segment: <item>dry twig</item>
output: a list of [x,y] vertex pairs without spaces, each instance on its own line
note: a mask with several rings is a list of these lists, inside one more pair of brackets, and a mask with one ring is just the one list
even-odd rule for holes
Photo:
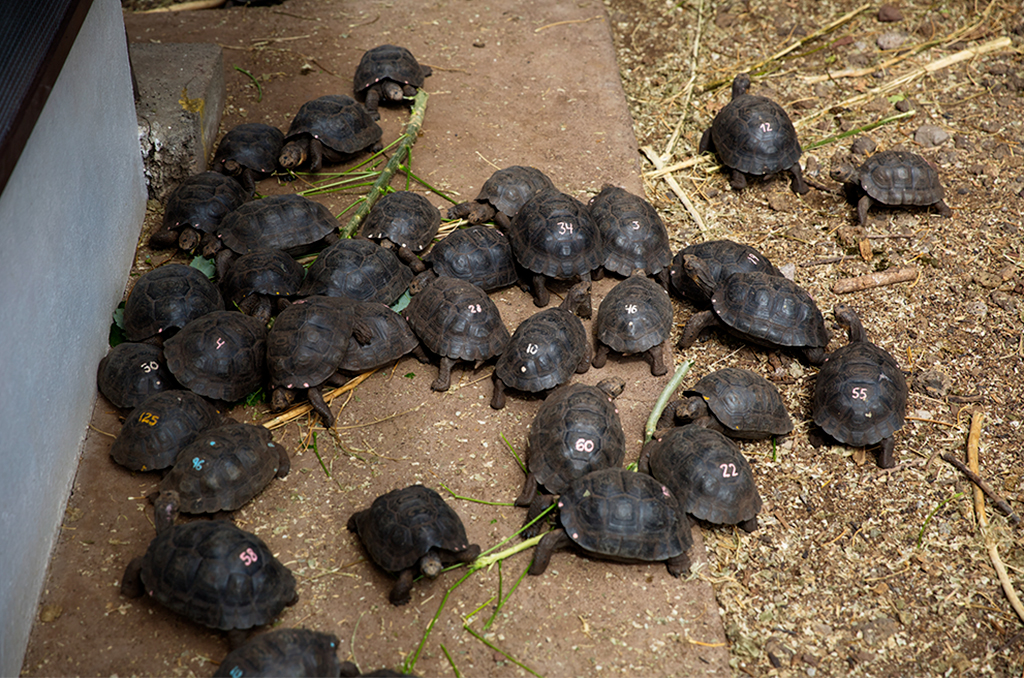
[[[707,230],[705,223],[685,192],[675,179],[671,174],[665,174],[664,179],[670,186],[676,195],[684,205],[691,216],[702,232]],[[640,149],[657,169],[662,169],[664,165],[662,158],[649,146],[645,146]]]
[[837,294],[841,294],[864,290],[876,287],[914,280],[918,277],[918,269],[913,266],[906,266],[850,278],[846,278],[838,281],[832,286],[832,291]]
[[[1020,518],[1012,509],[1007,502],[1003,499],[974,471],[967,467],[964,463],[947,453],[941,453],[941,458],[961,471],[975,486],[975,506],[976,512],[979,516],[984,512],[983,496],[988,496],[998,510],[1005,515],[1012,525],[1020,524]],[[974,421],[972,418],[972,426]]]

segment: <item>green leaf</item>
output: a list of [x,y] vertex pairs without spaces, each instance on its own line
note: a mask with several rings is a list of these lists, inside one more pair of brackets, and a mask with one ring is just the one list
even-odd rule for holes
[[408,379],[414,379],[416,375],[415,374],[414,372],[410,372],[403,375],[403,376]]
[[398,300],[392,305],[391,304],[391,309],[397,313],[399,313],[407,307],[411,299],[411,295],[407,289]]
[[214,261],[197,255],[190,261],[190,266],[200,271],[210,279],[213,280],[216,270]]
[[127,340],[124,331],[124,302],[122,301],[112,314],[112,321],[108,337],[109,347],[114,347]]
[[887,97],[888,101],[894,104],[901,101],[905,100],[907,98],[902,94],[894,94]]

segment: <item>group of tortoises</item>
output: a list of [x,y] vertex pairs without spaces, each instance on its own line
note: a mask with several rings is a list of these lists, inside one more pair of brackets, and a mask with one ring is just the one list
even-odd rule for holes
[[[666,374],[674,314],[670,293],[699,309],[686,323],[678,346],[690,347],[706,327],[719,326],[756,346],[795,351],[820,369],[815,385],[812,417],[822,438],[859,447],[880,445],[879,467],[894,465],[893,435],[903,424],[908,387],[893,356],[869,341],[856,312],[841,304],[833,314],[849,334],[849,344],[826,354],[831,336],[813,298],[752,247],[724,240],[694,244],[671,256],[667,229],[650,202],[608,184],[586,204],[557,189],[553,180],[532,166],[511,166],[493,173],[475,199],[453,206],[446,215],[467,224],[434,244],[442,214],[422,194],[392,191],[371,210],[358,239],[337,239],[337,219],[319,203],[294,194],[250,200],[257,182],[278,170],[318,169],[380,145],[377,104],[409,97],[431,72],[403,48],[387,45],[368,51],[356,71],[355,90],[366,103],[336,94],[304,104],[286,134],[266,125],[241,125],[223,137],[211,171],[186,180],[168,199],[163,227],[150,242],[216,257],[218,286],[194,268],[169,263],[141,276],[127,299],[123,320],[128,343],[115,347],[99,366],[99,388],[115,406],[131,410],[110,451],[114,460],[134,471],[167,470],[152,496],[157,534],[146,553],[128,565],[121,590],[127,595],[145,594],[199,623],[231,632],[234,646],[250,628],[268,623],[297,598],[294,578],[258,537],[221,520],[173,524],[176,514],[234,511],[289,468],[288,456],[263,427],[224,421],[217,409],[266,386],[274,409],[284,409],[303,393],[328,428],[335,422],[321,388],[410,354],[441,362],[432,390],[448,390],[455,361],[495,361],[491,407],[502,408],[508,389],[546,395],[529,433],[528,476],[516,504],[527,508],[523,536],[541,534],[545,509],[556,503],[555,528],[541,539],[530,574],[543,574],[554,550],[570,546],[611,561],[663,561],[674,577],[688,571],[692,519],[755,530],[761,501],[751,466],[734,441],[788,435],[794,426],[776,387],[752,371],[730,368],[707,374],[670,405],[639,460],[640,473],[622,469],[626,441],[613,401],[624,385],[612,377],[596,387],[570,383],[574,374],[603,366],[610,351],[644,356],[653,377]],[[434,490],[417,484],[385,493],[346,521],[374,563],[397,578],[388,598],[395,606],[408,603],[415,576],[437,577],[443,565],[472,561],[478,554],[457,514]],[[794,192],[806,193],[795,130],[781,106],[748,93],[749,78],[741,74],[733,83],[732,97],[701,139],[700,151],[715,150],[738,191],[753,176],[789,171]],[[871,203],[932,205],[948,216],[937,175],[928,163],[907,152],[879,152],[861,167],[838,166],[832,177],[848,184],[862,222]],[[337,637],[288,628],[261,636],[221,664],[228,670],[261,662],[272,674],[281,656],[326,676],[350,670],[336,662]],[[510,332],[488,292],[518,283],[541,309]],[[622,278],[597,306],[593,342],[580,319],[592,317],[591,282],[608,272]],[[565,289],[562,303],[549,308],[551,282]],[[389,308],[408,290],[412,296],[401,314]],[[317,252],[307,271],[293,257]]]

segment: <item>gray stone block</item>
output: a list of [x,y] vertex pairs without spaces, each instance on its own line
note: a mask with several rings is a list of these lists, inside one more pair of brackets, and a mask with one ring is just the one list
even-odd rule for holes
[[131,61],[138,88],[137,112],[140,142],[150,198],[162,201],[184,178],[207,170],[207,161],[212,155],[225,100],[225,85],[222,47],[214,44],[192,43],[171,44],[133,43],[129,47]]

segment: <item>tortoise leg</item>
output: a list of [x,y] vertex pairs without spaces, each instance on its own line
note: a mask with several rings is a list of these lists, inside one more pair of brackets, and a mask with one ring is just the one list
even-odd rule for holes
[[889,436],[882,441],[878,454],[877,463],[878,467],[884,469],[892,468],[895,466],[894,453],[895,442],[893,437]]
[[661,376],[667,373],[667,368],[664,362],[664,349],[665,343],[663,342],[650,348],[643,354],[645,359],[650,366],[652,376]]
[[521,507],[529,506],[537,495],[538,487],[535,475],[532,472],[527,474],[522,491],[518,497],[514,500],[514,505]]
[[244,645],[250,636],[251,629],[231,629],[226,632],[229,647],[232,651],[237,649]]
[[281,445],[276,443],[272,443],[278,452],[278,468],[275,476],[278,478],[283,478],[287,476],[290,471],[290,458],[284,445]]
[[214,259],[218,280],[224,280],[235,258],[235,253],[226,247],[216,252]]
[[323,164],[323,144],[317,139],[311,138],[309,142],[309,151],[310,155],[309,160],[309,170],[313,173],[319,173]]
[[490,404],[490,408],[498,410],[504,408],[506,403],[505,391],[505,384],[496,374],[492,374],[492,379],[493,387],[492,398]]
[[529,570],[529,574],[534,576],[543,574],[547,568],[551,557],[554,551],[567,548],[573,543],[563,528],[559,528],[546,534],[540,541],[536,549],[533,562]]
[[319,414],[323,421],[326,428],[332,428],[335,422],[333,414],[324,400],[322,392],[319,386],[307,388],[307,397],[312,408]]
[[120,589],[120,593],[126,597],[131,598],[137,598],[143,595],[145,591],[141,576],[141,572],[144,561],[144,557],[140,556],[133,559],[126,568],[122,578]]
[[720,323],[712,310],[708,310],[693,314],[685,325],[680,337],[677,348],[686,349],[691,347],[705,328],[716,326]]
[[745,175],[738,170],[732,169],[729,182],[731,188],[736,191],[742,190],[747,187],[747,179]]
[[674,577],[678,578],[683,574],[689,571],[690,567],[690,560],[688,551],[686,551],[681,554],[665,561],[669,573]]
[[419,274],[426,270],[426,266],[423,262],[411,249],[406,246],[399,246],[397,250],[398,257],[411,268],[414,274]]
[[808,363],[812,365],[820,365],[824,363],[826,358],[826,353],[824,347],[806,347],[804,350],[804,356]]
[[677,416],[677,409],[683,401],[679,398],[668,403],[658,420],[656,426],[656,430],[661,430],[671,428],[676,425]]
[[511,228],[511,220],[507,215],[499,211],[494,211],[493,220],[497,227],[507,234]]
[[603,368],[606,363],[607,357],[611,349],[605,344],[599,343],[591,361],[593,367],[598,369]]
[[379,107],[380,91],[379,85],[374,85],[367,89],[365,99],[364,106],[374,120],[379,121],[380,119]]
[[857,205],[858,220],[861,226],[865,226],[867,221],[867,213],[874,201],[871,197],[865,194],[858,200]]
[[708,151],[714,152],[714,145],[710,127],[704,131],[699,142],[698,149],[698,154],[702,154]]
[[756,515],[754,517],[742,522],[738,523],[737,526],[738,527],[747,533],[751,533],[757,530],[759,526],[758,521]]
[[582,374],[587,372],[590,368],[593,357],[593,350],[589,340],[586,340],[584,348],[584,353],[576,369],[576,374]]
[[395,606],[402,606],[410,602],[411,598],[410,594],[416,571],[415,567],[405,569],[401,572],[389,595],[390,602]]
[[804,195],[809,192],[809,189],[803,178],[801,168],[798,161],[786,170],[792,175],[791,190],[798,195]]
[[451,378],[451,371],[456,361],[446,356],[441,356],[438,377],[431,383],[431,389],[435,391],[446,391],[450,388]]
[[591,292],[592,284],[591,275],[589,271],[580,275],[581,281],[586,283],[587,290],[585,295],[579,305],[576,312],[578,316],[584,319],[590,319],[593,313]]
[[[520,534],[525,539],[531,538],[541,533],[544,528],[545,521],[537,520],[555,501],[555,495],[549,494],[537,494],[531,503],[526,517],[523,524],[524,528]],[[528,527],[525,527],[531,523],[534,523]]]
[[545,276],[538,274],[534,274],[532,278],[532,290],[535,306],[542,308],[548,306],[550,298],[548,290],[546,288],[546,283]]
[[411,352],[414,357],[421,363],[426,364],[431,362],[430,358],[420,343]]
[[952,212],[950,208],[946,204],[943,200],[940,200],[933,205],[940,215],[946,218],[952,217]]
[[495,216],[495,209],[488,203],[477,202],[475,200],[458,204],[448,210],[448,215],[449,219],[463,218],[472,225],[481,224],[491,219]]
[[402,85],[402,90],[403,96],[407,98],[414,98],[417,92],[417,88],[409,84]]
[[666,267],[653,276],[656,282],[664,289],[668,292],[670,291],[670,268]]

